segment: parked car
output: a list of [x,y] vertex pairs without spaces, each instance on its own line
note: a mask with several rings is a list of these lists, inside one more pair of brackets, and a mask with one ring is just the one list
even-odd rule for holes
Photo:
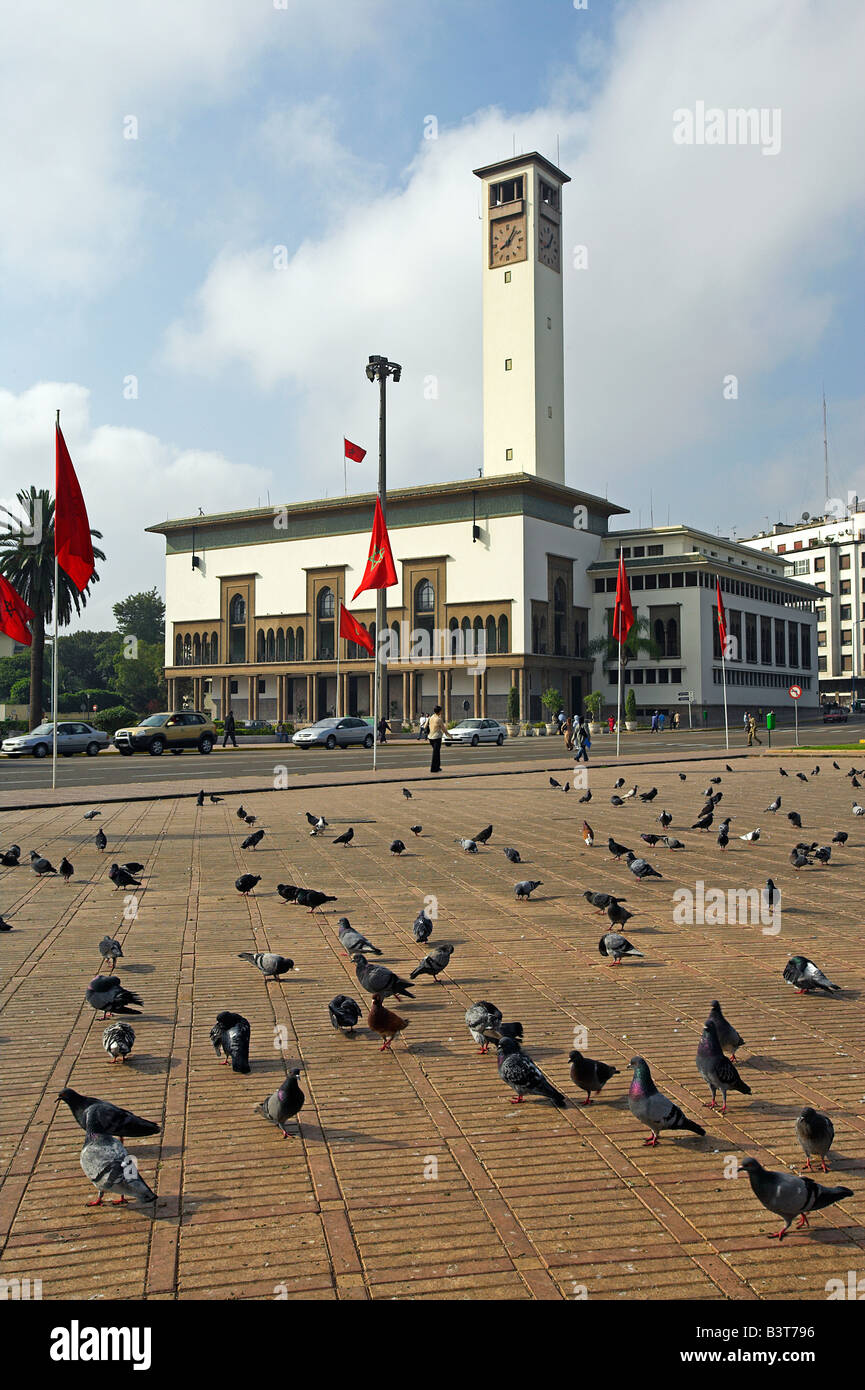
[[292,743],[299,748],[306,749],[316,746],[323,746],[332,750],[338,746],[344,748],[352,744],[360,744],[367,748],[373,746],[373,734],[369,724],[363,719],[355,717],[327,717],[293,734]]
[[847,722],[849,714],[848,706],[824,706],[823,711],[823,720],[824,724],[830,723]]
[[485,719],[469,718],[459,722],[445,734],[445,742],[454,742],[476,746],[482,742],[491,742],[500,746],[504,743],[507,733],[506,727],[494,719]]
[[[58,722],[57,743],[58,755],[67,756],[81,752],[94,756],[109,744],[109,735],[105,732],[94,728],[89,724],[77,721]],[[2,752],[12,758],[29,754],[40,759],[52,753],[54,724],[50,722],[39,725],[28,733],[9,736],[2,743]]]
[[128,756],[137,751],[147,751],[154,756],[159,756],[167,749],[174,754],[180,754],[187,748],[196,748],[201,754],[209,754],[214,746],[217,736],[213,721],[204,714],[188,710],[156,713],[151,715],[136,726],[118,729],[114,736],[114,745],[121,754]]

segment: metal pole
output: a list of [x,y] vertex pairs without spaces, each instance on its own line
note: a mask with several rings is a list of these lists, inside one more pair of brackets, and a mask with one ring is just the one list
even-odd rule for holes
[[798,700],[794,700],[795,727],[795,743],[798,748],[799,745],[798,716]]
[[618,690],[617,705],[616,738],[617,736],[616,749],[616,755],[618,759],[620,751],[621,709],[622,685],[622,672],[623,668],[622,653],[622,643],[620,640],[619,647]]
[[[335,638],[336,644],[336,717],[341,718],[341,693],[340,670],[340,645],[341,639],[339,629],[339,621],[337,621]],[[341,616],[342,603],[338,601],[337,606],[337,614],[338,620]]]
[[[53,713],[52,764],[52,789],[56,788],[58,719],[57,707],[58,703],[58,614],[59,610],[58,595],[58,577],[59,571],[57,553],[56,530],[57,519],[56,512],[57,500],[55,479],[55,552],[54,575],[54,638],[52,658],[52,709]],[[59,408],[56,412],[56,430],[60,425],[60,413]]]
[[725,747],[729,752],[729,728],[728,723],[727,700],[726,669],[724,650],[724,644],[721,645],[722,657],[723,690],[724,706],[725,730]]
[[[383,520],[387,521],[386,456],[386,384],[388,375],[386,367],[387,361],[385,356],[380,365],[379,466],[377,495],[380,503]],[[378,706],[383,718],[387,720],[387,664],[379,653],[376,668],[376,681],[378,700]],[[380,652],[381,635],[387,630],[387,612],[386,589],[377,589],[376,610],[376,621],[377,633],[376,650]]]

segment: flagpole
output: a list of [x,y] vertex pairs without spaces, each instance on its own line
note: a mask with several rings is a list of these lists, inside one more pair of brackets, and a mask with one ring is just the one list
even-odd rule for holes
[[[56,480],[55,482],[55,551],[54,574],[54,637],[52,667],[52,708],[53,712],[52,767],[52,789],[56,789],[57,748],[58,726],[58,659],[59,655],[58,636],[58,619],[59,615],[58,586],[59,571],[57,551],[56,532]],[[60,426],[60,410],[56,409],[56,431]]]
[[376,627],[376,636],[374,648],[374,714],[373,737],[373,771],[376,771],[377,764],[378,715],[379,701],[379,675],[378,666],[379,634],[378,627]]
[[721,646],[722,660],[723,688],[725,727],[725,747],[729,752],[729,736],[727,704],[726,667],[724,651],[724,645],[723,642]]
[[622,659],[623,645],[620,640],[619,646],[618,663],[618,696],[616,730],[617,739],[616,746],[616,756],[619,757],[620,749],[621,713],[622,687],[622,670],[623,664]]
[[341,614],[342,604],[338,603],[337,609],[339,620],[336,624],[336,715],[338,719],[341,717],[341,693],[340,670],[340,647],[341,639],[339,630],[341,623]]

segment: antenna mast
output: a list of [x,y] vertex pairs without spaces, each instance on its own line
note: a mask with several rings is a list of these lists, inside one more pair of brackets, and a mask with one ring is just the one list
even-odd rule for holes
[[823,408],[823,424],[824,434],[823,438],[824,446],[824,470],[825,500],[828,504],[829,496],[829,472],[828,449],[827,426],[827,411],[825,393],[825,387],[824,385],[822,402]]

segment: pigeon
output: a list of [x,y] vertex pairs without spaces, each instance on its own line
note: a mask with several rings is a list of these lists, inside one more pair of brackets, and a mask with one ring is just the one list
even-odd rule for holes
[[594,841],[594,831],[587,821],[584,821],[582,829],[584,841],[588,848],[593,847]]
[[332,1026],[336,1029],[346,1029],[352,1033],[361,1015],[360,1007],[353,998],[341,994],[334,997],[330,1002],[328,1006],[329,1015]]
[[0,853],[0,864],[4,867],[19,867],[20,847],[16,846],[12,846],[9,850]]
[[742,1162],[741,1167],[748,1175],[753,1193],[764,1207],[782,1218],[785,1223],[780,1231],[770,1233],[770,1237],[782,1240],[789,1230],[795,1216],[799,1217],[798,1228],[809,1225],[806,1212],[821,1209],[853,1195],[853,1191],[845,1186],[822,1187],[811,1179],[801,1177],[785,1172],[767,1170],[752,1156]]
[[638,789],[637,783],[630,790],[624,793],[623,800],[631,799],[636,796]]
[[380,1051],[390,1050],[394,1038],[409,1025],[409,1020],[404,1019],[383,1006],[381,993],[374,993],[367,1020],[369,1028],[380,1035],[383,1040]]
[[756,842],[760,837],[761,832],[759,826],[757,828],[743,835],[738,836],[741,840],[748,842]]
[[802,828],[802,823],[800,814],[794,810],[787,813],[787,818],[795,828]]
[[95,838],[95,844],[100,851],[104,851],[108,843],[107,838],[102,828],[100,827]]
[[[496,1006],[487,1001],[479,1001],[469,1007],[465,1014],[465,1021],[472,1038],[479,1046],[479,1051],[482,1055],[487,1052],[491,1041],[498,1041],[502,1024],[502,1015]],[[520,1026],[520,1037],[523,1030]]]
[[250,893],[257,883],[261,881],[261,876],[247,873],[238,877],[235,882],[235,887],[240,894],[245,895]]
[[493,834],[493,826],[489,825],[474,837],[475,841],[479,844],[486,845]]
[[610,905],[619,901],[615,896],[608,893],[597,893],[590,890],[585,890],[583,894],[584,899],[601,912],[605,911]]
[[94,809],[84,814],[84,820],[91,820],[101,816],[101,811]]
[[550,1083],[533,1060],[526,1054],[522,1052],[519,1042],[512,1037],[504,1037],[497,1043],[497,1064],[500,1077],[516,1092],[510,1103],[520,1103],[526,1094],[537,1095],[550,1099],[557,1108],[564,1108],[567,1102],[563,1094]]
[[65,855],[61,860],[58,872],[65,883],[68,883],[74,872],[74,867]]
[[413,825],[409,827],[411,833],[417,837],[421,834],[423,829],[422,825],[418,824],[419,825]]
[[[66,1087],[58,1093],[57,1099],[62,1101],[67,1105],[77,1124],[88,1133],[129,1137],[141,1137],[153,1135],[160,1132],[161,1126],[157,1123],[142,1118],[130,1111],[94,1097],[82,1095],[73,1089]],[[125,1025],[114,1025],[121,1028]]]
[[223,802],[224,798],[214,793],[209,793],[209,799],[212,804],[219,804]]
[[718,1000],[712,1000],[708,1020],[713,1023],[722,1051],[730,1053],[731,1062],[736,1062],[735,1051],[745,1045],[742,1037],[724,1016]]
[[328,824],[322,815],[317,816],[305,811],[306,819],[313,829],[314,834],[321,833],[324,829],[328,828]]
[[723,792],[716,792],[711,798],[710,796],[710,801],[713,806],[717,806],[723,798],[724,794]]
[[80,1161],[83,1172],[97,1190],[98,1196],[85,1205],[98,1206],[102,1204],[104,1192],[120,1193],[112,1205],[126,1204],[128,1196],[135,1197],[140,1203],[155,1204],[157,1196],[138,1173],[137,1165],[120,1140],[106,1134],[92,1134],[88,1132],[81,1152]]
[[807,775],[801,772],[798,772],[795,774],[797,779],[803,782],[807,782],[808,778]]
[[819,775],[820,771],[820,765],[817,763],[812,771],[811,777]]
[[849,837],[847,832],[840,831],[833,834],[832,843],[835,844],[845,845]]
[[251,1070],[249,1063],[250,1024],[247,1019],[240,1015],[229,1011],[222,1011],[217,1016],[216,1021],[210,1031],[210,1038],[217,1056],[222,1052],[224,1056],[220,1059],[222,1065],[227,1065],[230,1059],[233,1071],[246,1074]]
[[645,1145],[657,1146],[660,1132],[664,1130],[686,1130],[702,1137],[706,1134],[704,1128],[688,1119],[678,1105],[659,1092],[654,1084],[648,1064],[642,1056],[634,1056],[628,1064],[635,1068],[628,1095],[628,1108],[639,1122],[651,1130],[653,1136],[645,1141]]
[[611,857],[616,860],[626,856],[631,852],[628,848],[618,843],[611,837],[608,838],[608,847]]
[[325,903],[338,900],[336,895],[328,895],[318,890],[297,888],[294,900],[299,904],[307,907],[311,914]]
[[626,780],[622,777],[619,777],[614,784],[614,790],[617,790],[624,786]]
[[455,841],[460,845],[464,852],[474,854],[478,853],[477,843],[473,840],[469,838],[463,838],[457,837]]
[[782,803],[782,798],[780,793],[771,804],[765,808],[766,812],[776,813],[779,810]]
[[31,851],[31,869],[37,876],[52,875],[56,875],[57,871],[53,866],[48,859],[41,856],[36,851]]
[[764,899],[769,910],[773,909],[776,902],[780,901],[780,893],[771,876],[767,881],[763,893]]
[[296,900],[296,896],[298,889],[296,885],[286,884],[277,884],[277,892],[282,899],[288,903],[294,903]]
[[110,967],[113,971],[117,959],[123,957],[123,952],[120,943],[115,939],[107,935],[100,940],[99,947],[100,956],[103,962],[107,960],[110,962]]
[[346,953],[351,956],[357,953],[369,953],[380,956],[383,952],[357,930],[352,928],[347,917],[341,917],[338,923],[338,938]]
[[722,779],[720,776],[716,776],[709,779],[710,784],[717,785],[721,783]]
[[417,916],[412,927],[412,933],[415,941],[419,944],[425,944],[432,934],[434,922],[422,911]]
[[733,771],[732,766],[731,768],[729,764],[725,764],[725,769],[728,773],[732,773]]
[[549,784],[551,788],[556,789],[561,789],[561,784],[557,780],[552,777],[549,777]]
[[794,847],[790,854],[790,860],[792,867],[798,871],[802,868],[813,864],[809,852],[798,847]]
[[783,978],[790,984],[795,986],[800,994],[809,993],[819,989],[828,994],[835,992],[840,992],[840,987],[830,981],[814,963],[805,956],[795,955],[789,958],[783,972]]
[[578,1088],[586,1092],[586,1100],[581,1103],[585,1106],[592,1104],[592,1093],[599,1093],[610,1078],[619,1073],[618,1068],[586,1057],[576,1049],[569,1053],[571,1079]]
[[854,815],[859,816],[865,815],[865,809],[856,802],[854,800],[852,808]]
[[784,768],[779,766],[779,772],[780,776],[785,777],[789,775]]
[[134,886],[137,887],[141,886],[140,881],[122,867],[116,863],[112,863],[109,870],[109,877],[115,885],[115,891],[121,888],[125,888]]
[[104,1050],[109,1054],[113,1063],[119,1060],[122,1064],[126,1056],[130,1054],[135,1041],[135,1033],[131,1025],[121,1022],[115,1022],[103,1030],[102,1041]]
[[[297,1079],[300,1073],[300,1067],[290,1069],[282,1085],[257,1107],[258,1112],[281,1129],[283,1138],[289,1137],[286,1125],[290,1119],[298,1115],[305,1102],[305,1094],[301,1089]],[[300,1126],[298,1121],[298,1131]]]
[[662,836],[662,842],[667,849],[673,851],[686,848],[685,847],[684,843],[674,837]]
[[354,832],[353,827],[349,827],[347,830],[333,840],[333,844],[340,844],[346,846],[350,844],[354,836]]
[[143,1007],[143,1002],[137,994],[124,988],[118,978],[112,975],[107,976],[99,975],[88,984],[85,995],[86,1000],[94,1010],[103,1009],[103,1020],[118,1013],[135,1014],[140,1011],[129,1007],[132,1003]]
[[653,847],[663,840],[666,837],[653,833],[642,833],[640,837],[646,843]]
[[664,829],[668,828],[671,823],[673,818],[665,809],[657,819],[657,823],[660,823]]
[[[247,813],[242,805],[237,808],[236,815],[239,820],[244,820]],[[310,819],[309,815],[307,813],[307,819]]]
[[725,851],[729,843],[729,834],[727,825],[722,825],[719,829],[717,837],[717,841],[719,848]]
[[530,900],[532,894],[537,887],[541,886],[542,881],[522,881],[514,885],[514,895],[516,900],[521,901]]
[[241,844],[241,850],[251,849],[254,850],[264,837],[266,832],[262,829],[258,829],[246,837]]
[[255,815],[247,814],[244,818],[245,825],[252,826],[256,823],[257,818]]
[[623,956],[631,956],[643,958],[643,954],[634,948],[626,938],[615,932],[607,932],[601,938],[598,944],[599,953],[603,956],[612,957],[614,966],[620,964]]
[[687,781],[686,774],[679,772],[678,774],[679,780],[683,781],[683,783],[686,779]]
[[851,786],[859,789],[861,788],[861,784],[855,775],[851,780]]
[[266,984],[295,968],[293,960],[271,952],[244,952],[238,954],[238,958],[247,961],[255,966],[264,975]]
[[630,850],[626,856],[626,860],[629,870],[639,879],[654,878],[661,879],[664,877],[656,870],[644,859],[637,857]]
[[410,982],[402,979],[387,967],[370,963],[361,952],[355,952],[351,957],[356,969],[356,977],[361,987],[371,994],[379,994],[383,999],[392,994],[397,1000],[402,996],[413,999]]
[[427,955],[410,974],[410,979],[416,979],[425,974],[429,974],[436,981],[439,974],[450,966],[450,958],[454,949],[451,945],[444,943],[437,947],[435,951]]
[[592,799],[592,793],[590,789],[585,792],[585,794],[579,798],[579,804],[585,804],[589,803]]
[[198,807],[202,807],[204,804],[205,794],[203,788],[198,794],[196,803]]
[[708,830],[711,826],[714,818],[713,811],[710,811],[705,814],[701,815],[695,823],[690,827],[691,829]]
[[389,847],[391,853],[398,856],[402,854],[405,850],[405,843],[400,839],[394,839],[391,843]]
[[714,801],[710,798],[701,809],[697,817],[698,821],[706,816],[714,814]]
[[613,900],[607,908],[607,915],[612,926],[617,927],[623,927],[633,918],[634,914],[629,911],[623,906],[621,901]]
[[412,799],[412,792],[406,788],[402,788],[402,794],[405,799]]
[[2,915],[0,915],[0,932],[10,931],[13,929],[10,923],[6,921]]
[[136,861],[128,861],[118,866],[126,873],[135,876],[142,872],[145,866],[141,863]]
[[835,770],[840,770],[840,766],[837,762],[833,760],[832,765]]
[[654,800],[658,794],[657,788],[653,787],[649,792],[644,793],[640,793],[640,800],[644,803],[648,803]]
[[820,846],[814,853],[814,858],[825,868],[829,863],[831,856],[831,846]]
[[797,1118],[796,1131],[799,1142],[806,1156],[806,1167],[811,1170],[811,1154],[819,1156],[823,1173],[829,1171],[826,1158],[834,1139],[834,1126],[828,1116],[809,1107],[805,1107]]
[[712,1100],[706,1103],[710,1108],[715,1108],[717,1091],[721,1090],[722,1100],[721,1114],[725,1114],[727,1107],[727,1093],[730,1089],[750,1096],[751,1088],[742,1081],[734,1064],[723,1052],[714,1022],[709,1018],[705,1024],[698,1046],[696,1057],[697,1068],[711,1090]]
[[620,807],[624,805],[623,799],[617,795],[613,795],[610,799],[610,803],[615,807]]
[[511,847],[504,847],[503,852],[507,859],[512,863],[522,863],[519,851]]

